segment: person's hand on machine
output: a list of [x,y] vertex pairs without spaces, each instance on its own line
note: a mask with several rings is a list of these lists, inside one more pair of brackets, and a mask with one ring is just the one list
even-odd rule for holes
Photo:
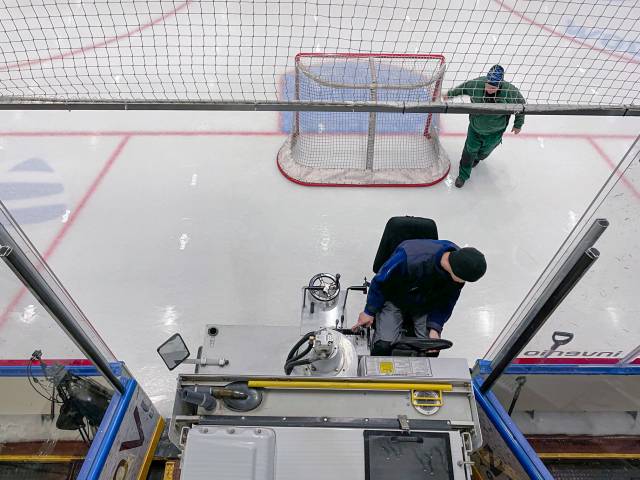
[[357,331],[361,328],[365,328],[369,327],[373,324],[374,320],[374,317],[365,313],[366,312],[361,312],[359,315],[357,322],[352,328],[352,331],[356,332]]

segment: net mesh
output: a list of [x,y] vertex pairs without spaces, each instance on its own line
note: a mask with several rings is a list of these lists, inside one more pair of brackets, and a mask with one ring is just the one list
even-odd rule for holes
[[[449,161],[437,138],[436,117],[430,113],[367,112],[333,112],[301,111],[294,114],[291,125],[285,126],[291,133],[278,155],[280,170],[291,179],[306,184],[404,184],[423,185],[435,183],[445,176],[449,168]],[[290,80],[296,101],[305,103],[358,102],[404,102],[427,103],[439,97],[445,63],[441,55],[415,55],[321,54],[307,53],[297,55],[295,73]]]
[[[577,106],[638,106],[640,93],[640,4],[632,0],[454,0],[426,2],[407,0],[189,0],[181,2],[169,0],[4,0],[0,5],[0,95],[3,103],[72,102],[191,103],[227,104],[227,109],[246,102],[268,107],[273,102],[283,102],[291,108],[308,108],[296,103],[294,91],[283,89],[282,76],[292,72],[297,52],[402,53],[442,53],[447,59],[446,89],[485,73],[491,65],[499,63],[506,69],[506,78],[522,91],[532,112],[536,106],[570,105]],[[376,106],[396,100],[379,97]],[[330,104],[336,98],[319,100]]]

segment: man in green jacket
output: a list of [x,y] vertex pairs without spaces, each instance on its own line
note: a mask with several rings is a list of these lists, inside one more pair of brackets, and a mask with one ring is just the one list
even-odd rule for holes
[[[471,114],[466,140],[459,167],[459,174],[455,182],[456,187],[461,188],[470,177],[472,168],[489,156],[492,151],[502,142],[502,137],[508,126],[510,114],[491,115],[487,114]],[[466,82],[448,91],[443,97],[446,102],[447,98],[463,95],[470,96],[472,103],[525,103],[524,98],[518,89],[508,82],[504,81],[504,69],[499,65],[494,65],[486,75]],[[518,112],[515,116],[512,132],[517,135],[523,127],[525,115]]]

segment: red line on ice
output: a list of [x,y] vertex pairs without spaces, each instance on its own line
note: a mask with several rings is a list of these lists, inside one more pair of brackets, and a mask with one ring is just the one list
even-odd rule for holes
[[277,131],[39,131],[13,131],[15,132],[8,131],[6,132],[0,132],[0,137],[4,136],[11,137],[38,137],[57,136],[61,137],[88,136],[187,136],[283,136],[287,134]]
[[[148,136],[152,137],[171,136],[265,136],[285,136],[287,133],[277,131],[196,131],[113,131],[103,130],[105,131],[0,131],[0,137],[73,137],[96,136]],[[509,135],[509,138],[522,139],[539,138],[580,139],[635,139],[636,135],[624,134],[614,134],[558,133],[554,132],[538,133],[523,132],[517,135]],[[465,137],[467,132],[446,132],[439,135],[447,137]]]
[[[118,144],[109,157],[105,164],[78,203],[72,211],[67,221],[58,232],[49,246],[43,254],[45,261],[53,254],[63,238],[68,232],[77,219],[79,215],[95,192],[124,149],[130,138],[129,136],[125,136]],[[23,286],[0,315],[0,327],[4,324],[27,292]],[[94,332],[98,335],[94,328]]]
[[194,0],[186,0],[176,8],[148,23],[141,25],[130,31],[114,37],[108,38],[100,42],[84,46],[48,57],[22,61],[12,64],[0,66],[0,71],[5,71],[15,69],[19,69],[23,67],[58,60],[63,58],[72,57],[79,53],[83,53],[97,49],[119,41],[125,38],[131,37],[153,26],[163,22],[169,18],[176,15],[180,11],[186,8]]
[[[611,169],[615,171],[617,167],[616,163],[612,160],[600,145],[593,139],[589,138],[587,140],[598,153],[605,161],[609,165]],[[625,184],[637,199],[640,200],[640,193],[631,182],[627,178],[623,176],[623,172],[618,172],[617,174],[621,181]]]

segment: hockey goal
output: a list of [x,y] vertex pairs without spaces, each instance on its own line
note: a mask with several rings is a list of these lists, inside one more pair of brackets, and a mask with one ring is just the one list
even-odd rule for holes
[[306,185],[425,186],[435,184],[447,175],[451,163],[438,139],[437,117],[431,113],[375,112],[333,112],[313,110],[314,104],[320,105],[328,102],[358,105],[399,104],[406,106],[429,103],[439,98],[445,63],[444,56],[428,54],[341,54],[299,53],[295,59],[295,69],[292,80],[296,103],[306,104],[306,110],[294,112],[287,139],[280,150],[277,159],[279,169],[289,180]]

